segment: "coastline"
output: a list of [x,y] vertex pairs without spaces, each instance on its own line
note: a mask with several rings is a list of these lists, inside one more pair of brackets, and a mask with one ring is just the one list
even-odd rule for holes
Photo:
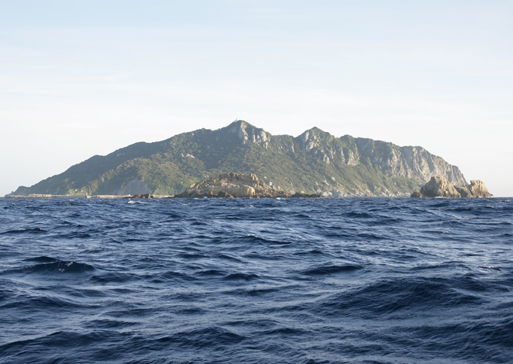
[[164,198],[175,198],[171,195],[151,195],[151,197],[143,197],[136,195],[62,195],[40,194],[32,194],[28,195],[7,195],[2,198],[9,199],[55,199],[59,198],[64,199],[106,199],[141,198],[157,198],[155,199]]
[[[150,195],[150,197],[142,197],[139,195],[61,195],[39,194],[31,194],[29,195],[7,195],[0,198],[1,199],[138,199],[142,198],[163,199],[193,199],[196,197],[181,197],[173,195]],[[356,195],[348,195],[340,197],[330,197],[318,196],[321,197],[333,199],[354,198],[410,198],[409,194],[397,196],[398,195],[391,196],[355,194]],[[244,198],[256,199],[264,197],[240,197]],[[282,199],[298,198],[296,197],[279,197]],[[218,199],[224,197],[209,197]]]

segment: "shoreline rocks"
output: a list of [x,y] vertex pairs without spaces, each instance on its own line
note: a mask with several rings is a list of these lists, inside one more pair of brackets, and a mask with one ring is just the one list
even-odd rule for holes
[[146,199],[153,198],[153,195],[152,195],[148,193],[149,194],[140,194],[130,195],[132,196],[127,198],[133,198],[131,199],[138,198],[142,198]]
[[225,173],[208,179],[196,184],[194,184],[181,194],[175,195],[175,198],[201,198],[205,197],[210,198],[276,198],[280,197],[287,198],[318,198],[323,196],[316,194],[296,193],[292,194],[280,189],[273,188],[264,182],[258,179],[255,174],[249,174],[247,175],[235,173]]
[[476,198],[480,197],[484,198],[493,196],[488,190],[483,182],[479,180],[471,180],[469,185],[465,186],[454,186],[444,177],[439,175],[431,178],[431,180],[423,186],[420,191],[413,192],[410,197],[418,198],[427,197],[436,197],[459,198]]

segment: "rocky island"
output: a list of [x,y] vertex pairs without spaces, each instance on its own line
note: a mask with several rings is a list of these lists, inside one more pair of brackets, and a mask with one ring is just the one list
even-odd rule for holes
[[411,197],[437,197],[460,198],[492,197],[485,185],[481,180],[471,180],[469,185],[463,186],[456,186],[451,184],[447,179],[439,175],[431,178],[431,180],[422,187],[420,191],[416,191],[411,194]]
[[258,179],[255,174],[224,173],[192,185],[184,192],[175,196],[175,198],[269,198],[275,198],[279,197],[288,198],[305,198],[322,197],[321,195],[315,194],[310,194],[295,192],[296,193],[287,192],[281,189],[268,184]]
[[[201,129],[176,135],[162,141],[151,143],[139,142],[117,150],[105,156],[94,156],[69,168],[60,174],[49,177],[29,187],[21,186],[7,196],[13,197],[50,196],[101,196],[105,198],[140,195],[169,196],[185,194],[191,185],[201,183],[211,177],[232,172],[245,175],[256,174],[269,188],[267,194],[275,197],[278,193],[294,195],[298,191],[330,197],[408,197],[434,176],[442,176],[455,186],[466,186],[467,182],[459,168],[419,146],[398,146],[387,142],[345,135],[338,137],[314,127],[295,137],[288,135],[273,135],[242,120],[237,120],[227,126],[216,130]],[[283,191],[277,193],[279,185]]]

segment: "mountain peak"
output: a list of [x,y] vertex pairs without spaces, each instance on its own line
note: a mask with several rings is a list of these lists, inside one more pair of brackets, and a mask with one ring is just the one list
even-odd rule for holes
[[272,135],[262,129],[258,128],[247,122],[243,120],[236,120],[226,127],[219,130],[221,130],[236,134],[240,140],[242,144],[246,144],[248,140],[255,143],[259,143],[265,147]]
[[244,120],[237,119],[235,120],[227,126],[221,129],[241,128],[245,128],[249,127],[252,128],[256,128],[256,127]]
[[313,127],[313,128],[307,130],[300,135],[295,139],[299,140],[302,144],[307,144],[318,143],[321,141],[330,141],[334,139],[335,139],[335,137],[329,133],[322,130],[317,127]]

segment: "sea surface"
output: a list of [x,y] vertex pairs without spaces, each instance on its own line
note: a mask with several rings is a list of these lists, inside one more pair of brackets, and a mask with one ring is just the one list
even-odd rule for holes
[[343,199],[193,199],[111,200],[87,199],[0,199],[0,363],[513,363],[513,199],[498,198],[484,199],[347,198]]

